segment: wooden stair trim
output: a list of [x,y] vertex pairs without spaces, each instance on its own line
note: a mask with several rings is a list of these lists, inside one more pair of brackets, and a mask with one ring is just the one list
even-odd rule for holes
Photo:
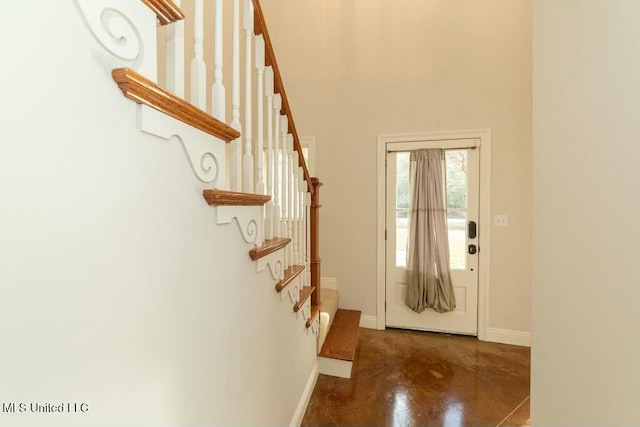
[[266,240],[264,244],[249,251],[249,254],[252,260],[257,260],[274,252],[284,247],[291,242],[291,238],[275,238],[270,240]]
[[338,309],[319,355],[323,357],[348,361],[352,362],[355,358],[361,312],[354,310],[350,310]]
[[177,5],[171,0],[142,0],[142,2],[150,8],[156,15],[160,24],[161,25],[165,25],[185,19],[185,15]]
[[271,198],[270,196],[250,193],[235,192],[229,191],[209,189],[204,189],[203,194],[204,198],[210,206],[261,206],[267,203]]
[[140,104],[146,105],[228,143],[240,137],[240,132],[215,118],[209,114],[166,90],[130,68],[120,68],[112,70],[112,77],[126,97]]
[[298,312],[301,309],[305,302],[311,295],[315,287],[311,286],[304,286],[300,293],[299,301],[294,305],[294,312]]
[[276,284],[275,288],[277,292],[280,292],[289,284],[301,273],[304,271],[305,267],[302,265],[294,265],[285,270],[283,279]]
[[322,304],[323,303],[319,303],[319,304],[311,306],[311,310],[310,315],[306,322],[306,326],[308,329],[312,325],[314,320],[319,314]]

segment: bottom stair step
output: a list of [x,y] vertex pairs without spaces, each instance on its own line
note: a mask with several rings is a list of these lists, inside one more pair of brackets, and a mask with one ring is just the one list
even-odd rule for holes
[[338,309],[319,355],[320,373],[346,378],[350,378],[353,364],[355,358],[358,335],[359,324],[361,315],[361,311]]

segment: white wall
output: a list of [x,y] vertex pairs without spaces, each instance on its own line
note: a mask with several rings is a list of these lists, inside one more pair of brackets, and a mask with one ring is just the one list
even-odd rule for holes
[[[0,2],[0,44],[4,59],[0,72],[0,208],[0,403],[88,403],[89,411],[83,414],[58,414],[0,413],[0,426],[90,426],[285,425],[290,422],[315,362],[315,338],[273,287],[274,282],[266,271],[257,276],[236,224],[216,226],[214,208],[207,206],[201,195],[205,185],[196,180],[178,141],[168,142],[143,134],[136,129],[135,103],[125,99],[110,77],[110,70],[122,64],[94,42],[74,2]],[[127,2],[148,19],[140,29],[145,34],[155,32],[155,19],[140,2]],[[148,61],[155,46],[146,45]]]
[[376,315],[376,147],[378,134],[481,128],[492,128],[492,213],[509,215],[509,227],[492,229],[489,327],[514,331],[530,331],[531,279],[531,1],[413,0],[398,2],[378,0],[335,0],[319,1],[279,0],[265,1],[263,5],[298,129],[316,137],[317,173],[324,184],[322,192],[320,255],[322,259],[322,276],[337,277],[341,287],[341,305],[347,308],[361,309],[364,315]]
[[640,296],[637,263],[637,237],[640,233],[640,200],[637,195],[640,184],[640,128],[637,121],[640,116],[640,26],[640,3],[617,0],[568,1],[536,0],[534,8],[534,264],[532,376],[532,423],[539,426],[560,425],[640,425],[640,370],[637,363],[640,350],[640,330],[637,319]]

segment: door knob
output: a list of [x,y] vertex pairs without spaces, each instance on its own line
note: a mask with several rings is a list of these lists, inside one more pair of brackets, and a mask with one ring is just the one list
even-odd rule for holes
[[478,250],[477,246],[473,244],[470,244],[468,247],[468,253],[472,255],[476,254]]

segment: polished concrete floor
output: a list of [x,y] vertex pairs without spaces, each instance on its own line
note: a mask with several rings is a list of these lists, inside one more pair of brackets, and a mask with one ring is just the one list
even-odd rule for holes
[[360,328],[356,357],[351,380],[320,375],[302,423],[303,426],[529,426],[530,354],[529,348],[482,342],[474,338],[431,333],[388,329],[380,331]]

